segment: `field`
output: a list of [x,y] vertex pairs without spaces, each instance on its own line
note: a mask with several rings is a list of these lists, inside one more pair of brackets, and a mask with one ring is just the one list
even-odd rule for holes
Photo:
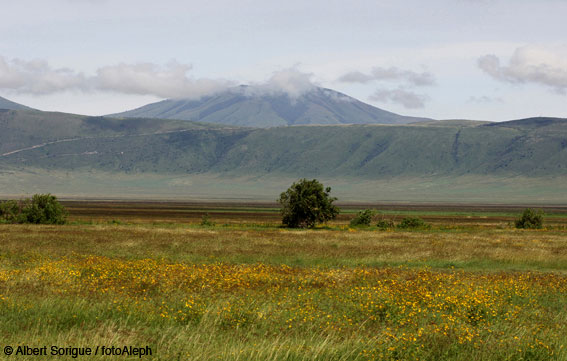
[[[432,229],[409,231],[348,228],[348,221],[362,205],[344,206],[340,218],[316,230],[290,230],[279,227],[278,211],[274,204],[111,202],[65,202],[70,212],[70,224],[62,226],[0,225],[0,346],[47,347],[48,356],[51,347],[151,347],[152,354],[141,359],[172,360],[567,360],[567,208],[547,207],[545,230],[517,230],[510,226],[523,207],[447,205],[379,205],[380,217],[398,221],[406,215],[419,216],[432,224]],[[78,359],[140,359],[139,355],[114,356],[78,356]],[[0,351],[0,360],[30,360],[30,356],[6,355]],[[200,225],[206,213],[215,226]],[[74,359],[69,355],[54,358],[59,360]]]

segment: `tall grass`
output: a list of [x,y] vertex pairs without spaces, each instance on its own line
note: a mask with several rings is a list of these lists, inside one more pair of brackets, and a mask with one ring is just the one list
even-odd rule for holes
[[[0,226],[0,331],[3,345],[95,347],[99,346],[151,346],[154,360],[562,360],[567,360],[567,313],[567,244],[564,232],[555,230],[517,231],[512,229],[396,232],[337,230],[286,230],[274,228],[205,227],[134,225],[85,224],[64,226]],[[13,355],[10,360],[30,359]]]

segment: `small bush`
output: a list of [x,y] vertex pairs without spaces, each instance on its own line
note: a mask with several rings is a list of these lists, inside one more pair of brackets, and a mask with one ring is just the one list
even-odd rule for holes
[[202,216],[201,225],[202,226],[214,226],[215,224],[215,223],[211,221],[208,213],[206,213]]
[[24,223],[25,221],[24,216],[22,212],[24,205],[23,201],[19,201],[9,200],[11,201],[0,202],[0,220],[4,223]]
[[395,226],[393,221],[391,220],[383,219],[379,221],[378,222],[376,226],[379,230],[383,230],[393,229]]
[[372,221],[372,217],[373,217],[375,213],[373,210],[367,209],[366,210],[360,211],[357,214],[350,222],[350,226],[352,227],[365,226],[370,226]]
[[22,223],[45,224],[62,224],[66,223],[67,212],[64,207],[60,204],[56,197],[50,194],[35,194],[31,199],[20,201],[7,201],[0,204],[0,216],[3,221],[10,223]]
[[66,223],[67,212],[63,206],[59,202],[56,197],[50,194],[35,194],[29,202],[26,202],[26,204],[22,210],[26,223],[43,224],[62,224]]
[[541,229],[543,226],[543,212],[537,211],[529,208],[524,210],[522,214],[515,222],[515,227],[521,229]]
[[403,229],[426,229],[430,228],[430,225],[418,217],[405,217],[397,226],[398,228]]

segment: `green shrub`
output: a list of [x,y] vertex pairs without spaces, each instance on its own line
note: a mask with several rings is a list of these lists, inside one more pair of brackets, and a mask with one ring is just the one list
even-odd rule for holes
[[543,226],[543,211],[536,211],[529,208],[524,210],[522,214],[515,222],[515,227],[522,229],[541,229]]
[[24,215],[22,214],[22,210],[25,204],[21,201],[9,200],[11,201],[0,202],[0,220],[5,223],[24,223]]
[[384,230],[393,229],[395,226],[393,220],[383,219],[379,221],[378,222],[376,226],[379,230]]
[[372,221],[372,217],[373,217],[375,213],[373,210],[367,209],[366,210],[360,211],[357,214],[350,222],[350,226],[352,227],[365,226],[370,226]]
[[418,217],[406,217],[402,219],[402,221],[397,226],[398,228],[403,229],[426,229],[430,228],[430,225],[428,224],[420,218]]
[[206,213],[202,216],[201,225],[204,226],[214,226],[215,224],[215,223],[211,221],[208,213]]
[[67,212],[64,207],[60,204],[56,197],[50,194],[35,194],[31,199],[20,201],[7,201],[0,204],[0,218],[6,222],[15,223],[50,224],[62,224],[66,223]]
[[63,206],[59,202],[56,197],[50,194],[36,194],[32,196],[31,201],[27,202],[22,210],[22,214],[24,215],[26,223],[43,224],[62,224],[66,223],[67,212]]

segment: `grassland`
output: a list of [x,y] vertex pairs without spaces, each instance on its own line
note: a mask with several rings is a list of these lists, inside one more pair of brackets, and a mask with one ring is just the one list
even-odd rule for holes
[[[240,203],[252,201],[273,202],[277,195],[299,178],[291,175],[270,175],[262,176],[251,174],[240,176],[204,173],[196,174],[168,174],[125,172],[47,170],[38,168],[3,166],[0,172],[0,198],[17,197],[29,197],[36,193],[54,193],[60,198],[110,198],[118,200],[138,199],[160,201],[199,200],[203,202],[232,200]],[[332,194],[342,201],[361,202],[451,203],[488,204],[499,205],[504,204],[527,205],[567,205],[567,177],[480,176],[476,175],[447,176],[406,176],[387,178],[362,179],[358,178],[315,177],[324,184],[332,186]]]
[[[58,346],[151,346],[154,360],[562,360],[567,360],[567,212],[559,207],[547,209],[547,229],[529,231],[512,229],[509,224],[520,211],[515,207],[414,206],[383,205],[382,217],[397,220],[406,215],[420,215],[434,226],[429,230],[384,232],[373,229],[351,229],[346,225],[358,207],[347,207],[339,220],[316,230],[288,230],[279,227],[277,209],[271,204],[238,205],[230,204],[66,202],[71,214],[69,226],[0,225],[0,345]],[[205,212],[217,224],[211,228],[199,225]],[[13,355],[5,360],[29,360]]]

